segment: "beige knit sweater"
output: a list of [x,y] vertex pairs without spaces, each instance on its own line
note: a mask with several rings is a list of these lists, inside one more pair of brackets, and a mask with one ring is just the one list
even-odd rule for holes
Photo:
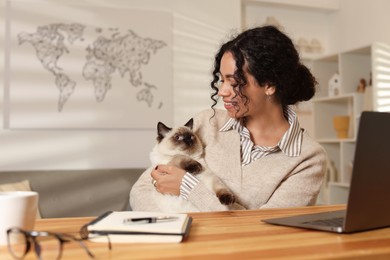
[[[225,110],[217,110],[213,118],[213,110],[207,110],[194,117],[194,127],[206,146],[205,151],[205,159],[208,166],[231,190],[237,196],[239,205],[235,205],[235,208],[255,209],[264,208],[289,207],[313,205],[319,192],[326,169],[326,154],[324,149],[304,131],[301,153],[298,157],[290,157],[281,152],[277,152],[257,160],[245,166],[241,166],[240,147],[240,135],[235,131],[220,132],[219,130],[229,118]],[[148,211],[157,211],[158,207],[153,199],[154,188],[151,183],[150,168],[148,168],[134,185],[130,193],[130,204],[133,210]],[[201,182],[194,187],[187,199],[201,211],[210,211],[227,210],[220,203],[218,198]]]

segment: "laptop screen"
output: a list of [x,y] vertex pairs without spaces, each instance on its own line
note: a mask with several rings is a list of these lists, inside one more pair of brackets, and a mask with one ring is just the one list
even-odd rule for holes
[[365,111],[361,115],[354,157],[352,176],[346,214],[345,231],[351,230],[372,228],[390,225],[390,129],[390,113],[380,112],[372,112]]

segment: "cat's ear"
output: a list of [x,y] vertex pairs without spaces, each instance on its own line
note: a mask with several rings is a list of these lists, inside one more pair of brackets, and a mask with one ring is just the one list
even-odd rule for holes
[[172,130],[173,129],[166,126],[166,125],[160,122],[158,122],[157,127],[158,138],[160,139],[160,140],[166,136],[166,134]]
[[187,127],[191,129],[193,128],[193,118],[192,118],[184,125]]

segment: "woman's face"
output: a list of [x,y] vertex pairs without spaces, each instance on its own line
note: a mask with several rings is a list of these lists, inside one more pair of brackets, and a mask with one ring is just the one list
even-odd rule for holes
[[236,63],[233,56],[231,52],[226,52],[223,56],[221,60],[220,67],[220,84],[219,88],[218,95],[223,100],[225,109],[227,110],[230,117],[239,118],[246,116],[248,117],[264,113],[266,100],[266,87],[260,87],[253,76],[247,72],[244,72],[247,80],[247,85],[244,86],[243,93],[248,99],[245,105],[245,100],[234,92],[234,86],[236,86],[236,82],[233,75],[236,69]]

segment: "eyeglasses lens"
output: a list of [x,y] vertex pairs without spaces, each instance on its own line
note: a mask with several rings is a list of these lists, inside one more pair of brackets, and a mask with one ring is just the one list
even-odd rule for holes
[[39,259],[46,260],[52,260],[59,259],[61,252],[61,243],[59,239],[54,235],[49,234],[45,233],[41,235],[33,234],[31,238],[29,234],[17,229],[14,229],[8,233],[8,242],[9,250],[15,259],[22,259],[29,251],[34,250]]
[[40,256],[40,259],[46,260],[50,260],[59,259],[61,252],[61,243],[58,239],[58,238],[53,235],[48,235],[46,236],[39,236],[35,238],[35,249],[36,253]]
[[19,231],[15,230],[14,230],[8,234],[8,240],[9,250],[12,255],[17,259],[21,259],[25,255],[27,248],[27,243],[25,234]]

